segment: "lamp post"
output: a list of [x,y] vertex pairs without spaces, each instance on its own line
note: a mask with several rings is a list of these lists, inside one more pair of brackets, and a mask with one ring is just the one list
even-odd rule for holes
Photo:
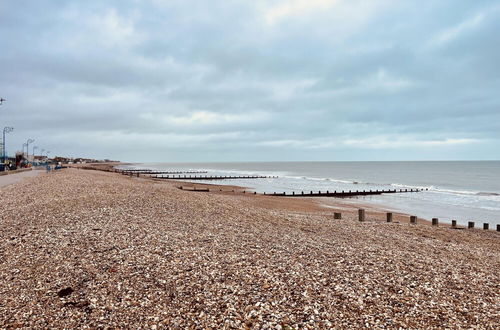
[[35,150],[38,149],[38,146],[34,146],[33,149],[33,165],[35,162]]
[[3,163],[5,163],[6,157],[6,148],[5,137],[6,133],[9,133],[13,131],[15,129],[12,127],[4,127],[3,132],[3,141],[2,139],[3,147],[3,152],[2,159]]
[[27,151],[26,156],[27,154],[27,160],[29,164],[29,144],[35,142],[35,140],[30,138],[31,139],[28,139],[26,143]]

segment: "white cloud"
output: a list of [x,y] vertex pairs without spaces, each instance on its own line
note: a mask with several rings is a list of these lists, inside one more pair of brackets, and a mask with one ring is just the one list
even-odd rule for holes
[[428,46],[433,47],[440,46],[447,43],[452,41],[460,37],[465,32],[475,28],[481,24],[484,19],[484,15],[480,13],[452,27],[443,30],[431,38],[432,39],[428,42]]
[[470,144],[480,142],[480,140],[463,138],[459,139],[452,138],[428,140],[423,140],[413,139],[409,137],[404,137],[400,138],[394,137],[379,137],[375,136],[367,139],[346,139],[341,143],[347,146],[359,148],[378,149],[394,149],[412,147],[410,148],[419,147],[441,147]]
[[256,112],[244,114],[224,113],[219,113],[207,111],[197,111],[185,116],[173,116],[169,115],[165,116],[159,116],[152,114],[145,114],[141,115],[142,118],[152,120],[160,120],[167,124],[178,126],[206,126],[217,125],[240,124],[254,124],[266,120],[269,116],[264,112]]
[[138,44],[144,40],[144,36],[135,29],[135,20],[131,17],[127,17],[120,15],[116,9],[112,8],[99,12],[90,14],[78,8],[72,8],[62,12],[62,17],[69,25],[73,30],[71,34],[67,34],[66,42],[73,47],[81,47],[85,45],[98,45],[105,48],[118,47],[122,47],[127,48]]
[[414,85],[414,84],[411,80],[395,76],[387,72],[386,68],[379,68],[376,73],[370,76],[362,82],[360,88],[365,89],[370,88],[368,89],[378,90],[376,89],[392,92],[396,92],[410,87]]
[[399,137],[374,135],[368,138],[358,139],[352,139],[340,136],[333,139],[324,138],[304,139],[299,140],[295,139],[291,139],[263,141],[256,144],[260,146],[273,147],[283,147],[307,149],[337,149],[345,147],[359,149],[391,149],[414,148],[423,147],[427,148],[438,147],[446,147],[458,145],[464,145],[481,142],[480,140],[463,138],[459,139],[448,138],[444,139],[424,140],[420,140],[416,138],[406,137]]
[[298,16],[311,13],[311,12],[323,10],[328,9],[335,5],[339,0],[285,0],[276,5],[271,6],[265,9],[263,14],[266,22],[271,25],[277,23],[281,20],[294,16]]

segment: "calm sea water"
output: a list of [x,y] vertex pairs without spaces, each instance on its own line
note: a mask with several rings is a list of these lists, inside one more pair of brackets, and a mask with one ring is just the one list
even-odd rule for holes
[[403,212],[429,219],[436,216],[443,222],[455,220],[464,225],[469,221],[475,221],[478,227],[483,222],[490,222],[490,228],[500,223],[500,161],[431,161],[427,162],[261,162],[239,163],[158,163],[136,164],[132,167],[167,170],[207,170],[209,175],[256,175],[279,176],[271,179],[210,181],[211,183],[237,185],[247,187],[258,192],[284,192],[317,191],[421,188],[429,191],[415,193],[391,194],[376,196],[355,197],[355,201],[382,206],[390,210]]

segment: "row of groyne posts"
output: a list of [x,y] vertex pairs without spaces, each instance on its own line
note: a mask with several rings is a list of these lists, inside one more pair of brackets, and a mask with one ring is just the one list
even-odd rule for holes
[[152,178],[158,179],[173,180],[215,180],[238,179],[251,179],[274,178],[278,178],[275,176],[258,176],[254,175],[240,176],[214,175],[196,175],[199,174],[205,174],[209,172],[205,171],[163,171],[147,170],[135,169],[131,170],[127,169],[128,170],[116,170],[114,171],[119,172],[123,175],[134,176],[139,177],[142,175],[146,175]]
[[[366,215],[364,209],[358,209],[358,221],[362,222],[366,221]],[[389,223],[393,222],[393,213],[387,211],[386,216],[386,221]],[[417,216],[409,216],[410,224],[417,224]],[[451,227],[453,229],[463,229],[457,226],[457,220],[452,220]],[[475,222],[471,221],[468,221],[467,228],[470,229],[475,229]],[[432,218],[432,225],[437,227],[439,224],[439,218]],[[339,212],[334,212],[334,219],[341,219],[343,215]],[[483,223],[483,230],[489,230],[489,223]],[[500,224],[496,224],[496,231],[500,231]]]
[[[123,175],[140,177],[142,175],[146,175],[150,178],[172,180],[217,180],[240,179],[252,179],[273,178],[277,178],[277,176],[258,176],[254,175],[242,176],[228,176],[206,175],[196,175],[199,174],[206,174],[206,171],[161,171],[137,169],[132,169],[120,170],[116,169],[115,171],[119,172]],[[286,192],[281,193],[277,192],[269,193],[264,192],[263,195],[270,196],[295,197],[340,197],[338,198],[369,195],[376,195],[394,193],[418,192],[422,190],[418,189],[395,189],[393,190],[360,190],[324,191],[312,192],[314,191],[306,192],[302,191],[297,193],[293,192],[287,194]],[[184,189],[185,190],[201,192],[209,192],[210,188]],[[256,195],[258,193],[254,192],[252,193]],[[183,189],[183,187],[178,188]]]
[[[219,180],[228,179],[251,178],[276,178],[278,177],[260,176],[196,176],[192,178],[192,174],[206,174],[208,171],[159,171],[140,169],[130,169],[124,170],[115,168],[111,170],[107,169],[106,171],[118,172],[124,175],[139,177],[141,174],[160,179],[178,179]],[[301,192],[300,194],[294,192],[287,194],[286,192],[280,193],[266,193],[260,194],[266,196],[297,197],[350,197],[360,195],[368,195],[388,193],[421,192],[421,189],[402,189],[398,190],[380,190],[346,191],[332,192],[328,191],[324,192],[319,191],[316,193],[312,191],[308,193]],[[179,189],[183,190],[201,192],[210,192],[210,188],[198,188],[186,189],[180,186]],[[366,214],[364,209],[358,209],[358,220],[362,222],[366,221]],[[393,213],[387,211],[385,220],[389,223],[393,222]],[[409,216],[410,224],[417,225],[417,216]],[[451,229],[464,229],[457,226],[457,220],[452,220],[451,225]],[[467,229],[475,229],[475,222],[468,220]],[[432,226],[439,226],[439,218],[432,218]],[[342,214],[339,212],[334,212],[334,219],[342,219]],[[489,230],[489,223],[483,223],[483,230]],[[496,231],[500,233],[500,224],[496,224]],[[251,194],[257,195],[257,191]],[[163,176],[158,177],[159,173]],[[232,192],[236,192],[233,188]],[[95,168],[87,168],[90,169],[97,169]],[[164,176],[166,173],[167,177]]]

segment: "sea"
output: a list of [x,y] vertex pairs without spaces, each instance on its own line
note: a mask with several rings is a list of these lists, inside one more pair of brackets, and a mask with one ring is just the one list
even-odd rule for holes
[[482,227],[482,223],[489,223],[492,230],[500,221],[500,161],[438,161],[336,162],[235,162],[213,163],[144,163],[128,165],[129,168],[175,171],[207,171],[206,175],[255,175],[273,177],[262,179],[237,179],[201,182],[225,185],[238,185],[259,193],[292,192],[359,190],[420,189],[425,190],[417,193],[403,193],[353,197],[342,201],[367,204],[390,211],[415,215],[424,219],[439,218],[439,222],[449,222],[453,219],[464,226],[469,221],[474,221],[477,227]]

